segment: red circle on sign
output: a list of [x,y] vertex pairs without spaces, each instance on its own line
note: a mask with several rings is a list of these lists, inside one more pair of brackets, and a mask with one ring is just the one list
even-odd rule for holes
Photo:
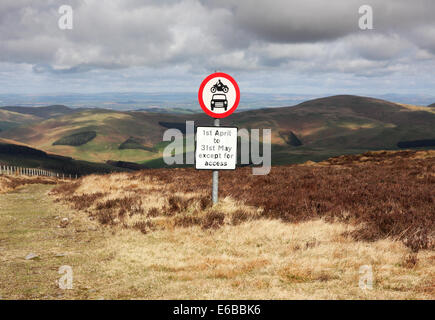
[[[198,93],[198,97],[199,103],[204,112],[208,115],[214,118],[224,118],[230,115],[235,111],[238,106],[240,99],[240,90],[236,81],[229,75],[225,73],[218,72],[211,74],[204,79],[201,84]],[[234,87],[236,92],[236,96],[235,101],[232,107],[227,111],[223,113],[216,113],[207,108],[203,100],[203,91],[207,83],[212,79],[217,77],[221,77],[226,79],[230,81]]]

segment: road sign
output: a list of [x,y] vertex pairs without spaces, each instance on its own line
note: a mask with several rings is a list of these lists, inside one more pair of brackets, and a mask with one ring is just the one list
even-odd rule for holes
[[214,73],[205,78],[201,84],[198,93],[199,104],[205,113],[214,118],[224,118],[235,112],[240,100],[240,91],[237,83],[231,76],[225,73],[217,72],[219,73]]
[[196,138],[195,161],[196,169],[215,170],[233,170],[236,168],[237,154],[237,127],[197,127]]

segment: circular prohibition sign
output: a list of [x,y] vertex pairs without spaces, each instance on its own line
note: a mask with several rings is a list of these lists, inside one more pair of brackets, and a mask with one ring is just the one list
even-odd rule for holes
[[209,75],[201,83],[198,93],[198,100],[201,107],[206,114],[214,118],[224,118],[232,114],[238,106],[240,101],[240,89],[235,79],[226,73],[218,72]]

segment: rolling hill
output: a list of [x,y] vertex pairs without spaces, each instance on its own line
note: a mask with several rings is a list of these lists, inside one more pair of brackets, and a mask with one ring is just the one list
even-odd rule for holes
[[[141,112],[122,112],[100,109],[92,109],[47,120],[23,126],[2,132],[2,137],[18,140],[43,150],[83,160],[103,162],[110,160],[132,161],[137,162],[159,156],[158,150],[165,128],[159,125],[159,121],[163,119],[169,119],[173,121],[181,121],[185,119],[175,116]],[[87,143],[78,146],[60,145],[55,142],[85,132],[95,132],[95,137]],[[137,142],[142,144],[144,148],[124,149],[119,147],[129,139],[133,139]],[[154,149],[158,152],[149,151]]]
[[16,127],[23,124],[27,124],[36,121],[41,119],[32,115],[18,113],[12,111],[4,110],[0,108],[0,132],[3,131],[7,130],[11,128]]
[[[272,128],[272,164],[281,164],[303,162],[308,160],[319,161],[332,156],[365,152],[370,150],[397,149],[405,142],[435,139],[435,110],[424,107],[398,104],[373,98],[345,95],[341,95],[307,101],[291,107],[260,109],[236,113],[221,121],[221,125],[235,125],[240,128]],[[149,163],[155,166],[162,166],[161,153],[165,145],[162,141],[164,131],[168,128],[184,128],[186,120],[194,120],[196,125],[212,125],[212,119],[202,113],[194,114],[168,114],[145,112],[124,112],[100,109],[89,109],[25,125],[1,132],[0,136],[26,143],[42,150],[83,160],[101,162],[110,160]],[[95,132],[95,138],[79,146],[63,145],[55,145],[56,141],[86,133]]]
[[428,107],[435,108],[435,103],[434,103],[430,105],[428,105]]
[[0,139],[0,165],[6,165],[31,168],[37,168],[49,170],[60,173],[79,175],[79,176],[92,173],[107,173],[121,171],[130,171],[128,167],[115,164],[94,163],[85,161],[75,160],[71,158],[48,153],[11,140],[4,139]]
[[[240,127],[255,128],[272,128],[273,158],[274,163],[298,162],[308,160],[321,160],[331,156],[347,153],[358,153],[371,150],[388,149],[398,149],[398,142],[432,138],[435,138],[435,111],[426,108],[401,105],[382,100],[364,97],[342,95],[307,101],[293,107],[266,109],[245,112],[236,114],[231,120]],[[288,138],[293,133],[303,144],[297,148],[288,144]]]
[[37,117],[43,119],[47,119],[68,114],[75,113],[85,109],[79,109],[70,108],[66,106],[62,105],[50,105],[52,106],[38,107],[31,107],[13,106],[9,106],[1,107],[0,110],[4,110],[25,115],[29,115]]

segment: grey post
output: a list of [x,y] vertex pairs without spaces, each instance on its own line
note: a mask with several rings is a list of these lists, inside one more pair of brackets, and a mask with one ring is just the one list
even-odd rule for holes
[[[214,170],[213,172],[212,181],[212,199],[213,205],[217,204],[218,202],[218,182],[219,172],[218,170]],[[214,118],[214,125],[215,127],[219,127],[220,125],[220,119],[216,118],[215,120]]]

